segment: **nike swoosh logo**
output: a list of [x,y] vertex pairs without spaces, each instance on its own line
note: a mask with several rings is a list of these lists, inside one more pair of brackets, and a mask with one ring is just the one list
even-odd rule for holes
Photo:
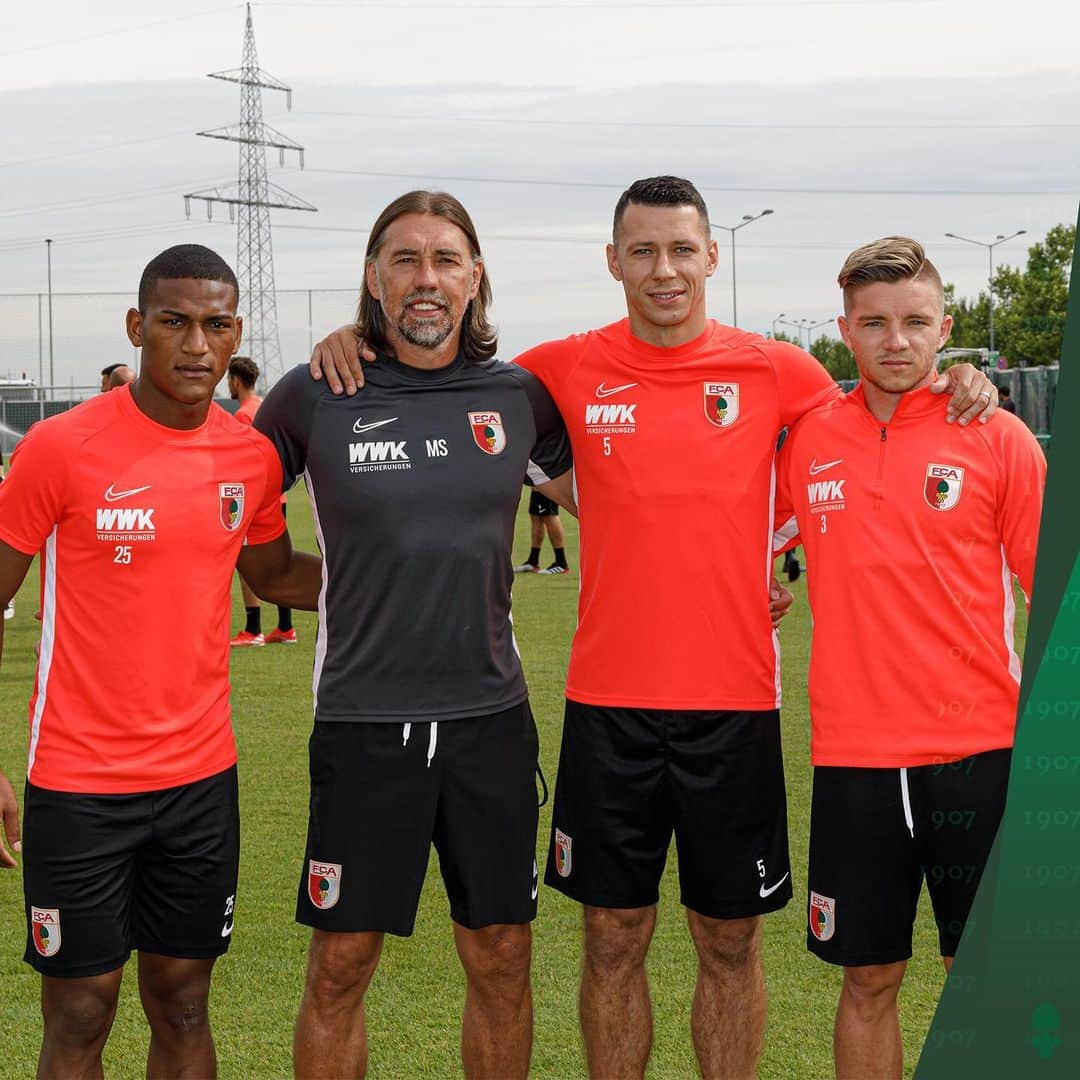
[[533,884],[531,891],[531,899],[537,899],[538,893],[538,884]]
[[358,419],[353,426],[353,432],[358,434],[366,432],[396,421],[399,418],[395,417],[367,424],[361,424]]
[[612,388],[606,388],[603,382],[596,388],[596,396],[599,398],[607,397],[638,386],[637,383],[626,384]]
[[774,892],[788,879],[790,871],[788,872],[775,884],[770,887],[766,887],[763,881],[759,890],[759,895],[762,899],[766,898]]
[[147,485],[123,491],[114,491],[112,484],[106,491],[104,496],[107,501],[116,501],[129,497],[147,490],[152,486]]
[[839,459],[819,465],[816,464],[816,459],[812,459],[809,468],[810,475],[816,475],[833,467],[842,463],[844,459]]
[[222,928],[221,937],[224,938],[230,936],[233,930],[234,924],[235,922],[231,921]]
[[533,881],[531,889],[531,899],[535,900],[538,895],[538,868],[535,860],[534,859],[533,877]]

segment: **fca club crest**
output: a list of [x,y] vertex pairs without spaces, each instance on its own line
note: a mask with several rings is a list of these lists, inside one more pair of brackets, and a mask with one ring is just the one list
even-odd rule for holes
[[51,957],[59,950],[61,943],[61,933],[59,913],[58,909],[43,909],[31,906],[31,929],[33,943],[37,952],[44,957]]
[[245,494],[244,484],[228,483],[221,483],[219,487],[220,517],[221,523],[227,531],[235,531],[239,526],[243,517]]
[[705,414],[710,423],[722,427],[731,426],[739,416],[739,384],[730,382],[705,382],[703,385]]
[[947,511],[956,505],[960,497],[964,475],[964,468],[941,464],[930,463],[927,467],[924,489],[924,499],[931,508],[941,511]]
[[810,897],[809,924],[811,931],[816,939],[823,942],[831,939],[835,931],[836,923],[836,900],[811,891]]
[[506,436],[500,413],[488,411],[468,412],[470,427],[476,445],[487,454],[494,456],[502,452],[506,445]]
[[326,910],[335,906],[339,898],[342,869],[341,864],[322,863],[315,860],[309,860],[308,893],[311,902],[319,909]]
[[561,830],[555,829],[555,851],[556,869],[559,875],[564,878],[569,877],[572,867],[572,838],[565,834]]

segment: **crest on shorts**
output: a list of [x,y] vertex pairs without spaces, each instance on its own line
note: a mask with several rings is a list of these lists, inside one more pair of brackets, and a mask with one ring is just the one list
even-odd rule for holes
[[44,957],[50,957],[57,953],[61,944],[61,931],[59,909],[44,909],[32,906],[30,910],[31,918],[31,933],[34,946],[37,952]]
[[739,384],[732,382],[705,382],[703,385],[705,414],[710,423],[720,427],[731,426],[739,417]]
[[324,911],[335,906],[339,899],[342,870],[341,864],[324,863],[317,860],[309,860],[308,881],[308,896],[314,906]]
[[924,489],[924,499],[931,508],[945,512],[955,506],[960,497],[964,475],[964,468],[943,464],[930,463],[927,467]]
[[565,878],[569,877],[572,867],[572,838],[556,828],[555,833],[555,855],[556,869],[559,876]]
[[468,417],[473,438],[477,446],[486,453],[492,456],[498,455],[505,449],[507,442],[506,435],[500,413],[491,411],[468,412]]
[[835,899],[810,891],[809,925],[810,929],[816,939],[823,942],[829,940],[833,937],[836,926],[836,903]]
[[241,483],[221,483],[219,487],[220,519],[223,526],[227,531],[234,531],[239,527],[243,516],[245,496],[245,486]]

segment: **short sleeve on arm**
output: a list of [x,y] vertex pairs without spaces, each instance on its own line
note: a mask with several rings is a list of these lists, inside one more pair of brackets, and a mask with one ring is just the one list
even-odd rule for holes
[[766,347],[777,378],[781,425],[790,426],[808,412],[840,396],[840,390],[830,374],[814,357],[791,343],[770,341]]
[[68,470],[67,463],[73,453],[77,452],[59,426],[43,421],[33,426],[14,451],[5,481],[0,486],[0,540],[27,556],[39,552],[63,513]]
[[530,485],[541,484],[565,474],[573,466],[569,437],[562,418],[550,394],[537,377],[522,369],[514,369],[515,375],[527,395],[533,415],[536,431],[536,438],[531,452],[526,481]]
[[799,528],[796,516],[791,486],[790,465],[793,454],[793,437],[796,431],[792,430],[788,434],[776,458],[776,493],[774,511],[773,553],[778,555],[797,546],[799,538]]
[[278,538],[285,531],[286,523],[281,510],[281,496],[282,466],[277,452],[269,440],[256,432],[257,446],[266,471],[267,478],[263,491],[262,499],[253,516],[247,532],[246,543],[253,545],[268,543]]
[[282,490],[290,489],[305,469],[313,413],[323,385],[312,380],[306,364],[297,366],[280,379],[262,401],[253,421],[253,427],[270,440],[279,458],[282,477]]
[[579,338],[570,337],[565,339],[547,342],[537,346],[521,354],[513,362],[535,375],[552,394],[556,394],[579,353]]

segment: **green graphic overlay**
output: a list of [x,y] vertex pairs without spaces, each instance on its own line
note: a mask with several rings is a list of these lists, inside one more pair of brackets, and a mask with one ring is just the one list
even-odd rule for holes
[[1020,699],[1020,710],[1005,817],[915,1074],[917,1080],[1080,1077],[1080,561],[1078,557],[1076,475],[1080,463],[1080,242],[1074,252],[1052,438],[1048,455],[1048,476]]

